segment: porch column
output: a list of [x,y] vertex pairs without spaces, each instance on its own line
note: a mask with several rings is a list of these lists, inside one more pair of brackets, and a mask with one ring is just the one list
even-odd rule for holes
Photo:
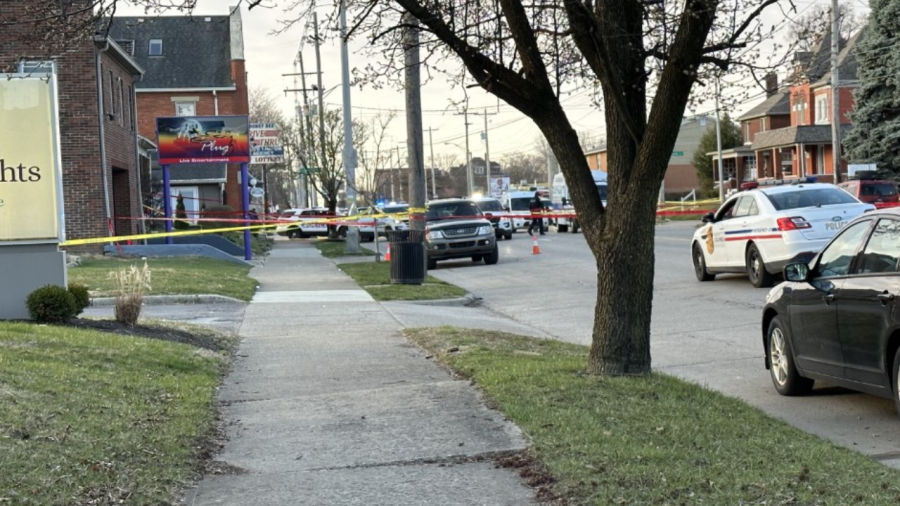
[[799,167],[800,171],[800,177],[806,177],[806,148],[804,144],[800,143],[797,147],[797,154],[800,159]]

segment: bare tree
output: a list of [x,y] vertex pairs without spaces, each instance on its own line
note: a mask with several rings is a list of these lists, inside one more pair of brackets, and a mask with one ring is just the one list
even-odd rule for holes
[[526,152],[514,152],[506,154],[501,158],[501,165],[509,177],[512,184],[518,184],[521,180],[529,181],[542,180],[546,179],[547,172],[546,167],[546,153],[539,153],[535,151],[530,153]]
[[386,112],[382,112],[372,118],[365,126],[368,135],[366,141],[358,150],[358,158],[360,170],[357,174],[358,194],[363,197],[368,205],[374,205],[379,193],[383,193],[387,183],[384,176],[385,170],[389,165],[389,161],[391,157],[391,146],[388,140],[387,132],[391,124],[396,118],[396,112],[392,110]]
[[[831,5],[815,4],[807,11],[791,23],[788,35],[789,41],[799,50],[809,52],[813,51],[816,45],[822,41],[826,34],[831,33]],[[855,12],[852,2],[844,1],[839,4],[840,24],[839,31],[843,40],[847,40],[867,23],[866,15]]]
[[[645,375],[650,373],[650,324],[653,290],[655,201],[694,85],[707,79],[709,71],[726,72],[736,64],[752,69],[761,66],[758,47],[769,34],[761,28],[760,14],[779,0],[686,0],[678,2],[618,0],[344,0],[352,20],[351,34],[366,34],[378,59],[373,58],[364,73],[371,79],[394,78],[403,67],[401,14],[410,13],[421,23],[423,61],[427,71],[441,71],[441,60],[460,63],[467,73],[457,83],[468,87],[472,81],[530,118],[540,130],[554,152],[567,182],[588,244],[597,261],[598,271],[594,326],[588,369],[591,373],[607,375]],[[602,205],[576,132],[560,100],[564,87],[577,86],[599,91],[607,126],[606,138],[609,146],[609,209]],[[300,20],[316,3],[298,1]]]

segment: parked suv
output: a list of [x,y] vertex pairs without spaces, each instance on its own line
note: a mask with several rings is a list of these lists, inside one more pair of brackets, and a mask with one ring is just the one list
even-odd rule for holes
[[855,179],[839,184],[838,186],[852,195],[862,202],[872,204],[877,208],[895,207],[900,205],[900,196],[896,185],[893,181],[877,179],[875,175],[864,174]]
[[488,265],[496,264],[500,256],[493,227],[473,200],[461,199],[443,199],[430,202],[427,207],[425,244],[427,253],[427,269],[435,269],[439,260],[471,257],[474,262],[484,261]]
[[509,240],[512,238],[513,231],[512,226],[512,220],[509,218],[510,212],[505,209],[499,199],[491,197],[477,197],[473,199],[486,218],[491,222],[495,232],[495,235],[498,240],[502,238]]

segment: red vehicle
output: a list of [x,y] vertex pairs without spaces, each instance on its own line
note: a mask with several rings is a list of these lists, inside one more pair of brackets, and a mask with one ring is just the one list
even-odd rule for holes
[[888,180],[874,179],[876,178],[865,175],[858,178],[837,185],[862,202],[873,204],[877,209],[900,206],[900,195],[896,183]]

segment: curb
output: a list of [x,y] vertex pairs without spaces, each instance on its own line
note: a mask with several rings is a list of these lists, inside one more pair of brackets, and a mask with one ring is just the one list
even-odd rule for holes
[[[144,305],[188,304],[247,304],[247,302],[226,296],[207,294],[200,295],[165,295],[145,296],[143,299]],[[115,305],[115,297],[96,297],[91,299],[91,306],[111,306]]]
[[449,299],[425,300],[403,301],[383,301],[386,302],[397,302],[420,305],[433,306],[448,306],[471,307],[480,305],[482,298],[478,297],[471,293],[468,293],[464,296],[459,298]]

